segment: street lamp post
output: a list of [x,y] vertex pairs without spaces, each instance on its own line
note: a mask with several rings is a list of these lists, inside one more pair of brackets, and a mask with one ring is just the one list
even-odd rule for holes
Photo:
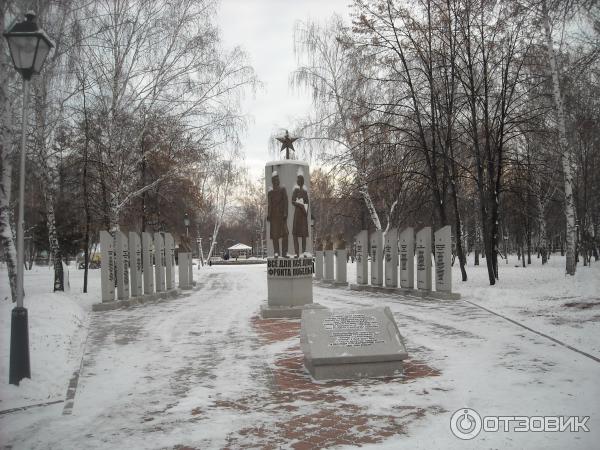
[[23,81],[22,127],[19,184],[19,192],[17,232],[17,306],[12,310],[10,356],[9,383],[16,385],[24,378],[31,378],[30,367],[28,332],[28,319],[27,310],[24,306],[23,278],[24,274],[24,236],[23,232],[24,214],[24,191],[27,124],[30,80],[33,74],[39,74],[53,44],[43,30],[39,28],[35,20],[36,14],[28,10],[25,21],[14,24],[4,35],[7,41],[14,67],[21,74]]

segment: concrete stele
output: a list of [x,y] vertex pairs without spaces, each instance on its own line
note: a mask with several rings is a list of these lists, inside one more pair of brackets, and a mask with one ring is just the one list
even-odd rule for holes
[[451,259],[452,250],[451,239],[451,227],[447,225],[435,232],[435,269],[436,291],[452,292]]
[[431,270],[432,265],[431,262],[431,227],[425,227],[417,233],[416,238],[417,275],[417,288],[420,290],[424,290],[431,291],[432,287]]
[[129,250],[128,241],[126,235],[120,231],[115,231],[115,254],[117,278],[117,298],[120,300],[126,300],[130,298],[129,279]]
[[101,278],[102,302],[110,302],[115,300],[114,257],[114,240],[112,235],[106,231],[100,231],[101,261]]
[[414,247],[415,239],[414,230],[411,226],[402,231],[399,237],[399,250],[400,254],[399,258],[400,266],[400,284],[402,288],[414,289]]
[[174,239],[170,233],[164,233],[164,245],[165,263],[166,285],[166,289],[169,290],[173,289],[175,286],[175,280],[174,273],[175,269],[174,258]]
[[155,276],[156,292],[165,292],[165,265],[164,240],[163,233],[157,232],[154,239],[155,259]]
[[382,232],[378,230],[373,232],[371,236],[371,284],[374,286],[383,286],[383,239]]
[[141,243],[139,235],[134,232],[129,232],[129,246],[131,258],[130,277],[131,275],[131,296],[134,297],[141,296],[143,293],[142,266]]
[[142,261],[143,279],[144,295],[150,295],[154,293],[154,278],[153,255],[153,245],[152,234],[143,231],[142,236]]
[[315,279],[320,280],[323,278],[324,255],[324,254],[322,250],[317,250],[315,253]]
[[356,235],[356,261],[357,275],[356,273],[357,284],[361,285],[365,285],[369,283],[368,274],[368,230],[363,230]]
[[397,228],[392,228],[386,233],[384,250],[385,270],[385,283],[386,287],[397,288],[398,286],[398,232]]
[[333,282],[335,278],[334,271],[334,250],[324,250],[324,273],[323,280],[327,282]]
[[189,289],[191,283],[189,281],[189,266],[190,254],[185,252],[178,252],[178,262],[179,284],[179,289]]
[[337,249],[335,251],[335,255],[336,263],[335,261],[336,268],[336,272],[335,283],[340,285],[347,284],[347,249]]

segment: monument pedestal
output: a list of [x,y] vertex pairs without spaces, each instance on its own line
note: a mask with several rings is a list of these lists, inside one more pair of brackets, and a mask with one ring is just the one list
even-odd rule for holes
[[314,271],[314,266],[312,258],[267,258],[267,269],[268,299],[267,304],[261,307],[261,317],[266,318],[300,318],[303,310],[309,308],[321,308],[319,304],[314,304],[312,298],[312,279]]

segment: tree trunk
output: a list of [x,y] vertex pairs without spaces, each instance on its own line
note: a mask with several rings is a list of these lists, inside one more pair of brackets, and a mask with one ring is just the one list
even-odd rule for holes
[[559,73],[558,65],[555,54],[546,0],[543,0],[542,4],[543,22],[552,81],[553,98],[557,114],[560,152],[562,156],[562,165],[564,180],[564,209],[566,221],[566,265],[565,270],[568,275],[574,275],[576,271],[576,266],[575,209],[573,193],[573,178],[571,166],[571,150],[567,138],[566,117],[563,99],[560,86]]
[[367,184],[360,181],[362,186],[358,189],[363,198],[368,212],[372,222],[377,230],[382,230],[381,223],[377,212],[374,206],[372,199],[368,190]]
[[60,251],[60,246],[58,242],[58,234],[56,230],[56,217],[54,211],[54,195],[47,190],[44,193],[44,201],[46,208],[46,225],[48,228],[48,243],[50,247],[50,256],[52,259],[52,263],[54,266],[54,291],[64,291],[65,289],[64,277],[62,261],[62,255]]
[[44,198],[46,209],[46,215],[49,241],[50,251],[52,257],[54,268],[54,284],[53,291],[64,291],[64,276],[62,256],[60,249],[56,227],[54,207],[54,201],[53,194],[48,190],[49,188],[45,186]]
[[[11,226],[11,210],[10,205],[12,181],[12,166],[11,159],[14,149],[12,142],[14,130],[13,125],[13,112],[8,90],[11,79],[16,76],[15,72],[9,64],[1,64],[0,69],[0,247],[7,263],[7,271],[12,301],[17,302],[17,274],[16,270],[17,260],[14,235]],[[4,32],[6,8],[0,6],[0,33]],[[2,39],[0,43],[0,52],[5,53],[7,44],[6,40]]]
[[463,282],[467,281],[466,263],[466,259],[463,248],[462,243],[462,227],[459,208],[458,207],[458,196],[456,190],[456,183],[452,179],[452,195],[455,218],[456,240],[456,244],[457,254],[459,261],[461,272]]
[[542,265],[546,264],[548,260],[548,252],[547,233],[547,229],[545,209],[545,203],[538,197],[538,207],[540,215],[539,219],[540,239],[540,253],[542,261]]
[[477,266],[481,263],[479,261],[480,245],[479,232],[479,228],[480,227],[476,226],[475,234],[474,251],[474,265]]
[[17,297],[17,262],[16,251],[13,232],[11,227],[10,212],[10,201],[12,178],[12,166],[7,155],[8,149],[2,146],[1,163],[0,198],[0,244],[7,263],[7,269],[12,301],[16,303]]

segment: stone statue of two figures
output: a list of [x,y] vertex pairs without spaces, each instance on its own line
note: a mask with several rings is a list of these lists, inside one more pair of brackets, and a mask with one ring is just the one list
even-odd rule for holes
[[[288,209],[288,198],[286,188],[281,186],[279,176],[277,171],[273,171],[271,179],[272,181],[272,186],[268,193],[268,204],[267,219],[270,223],[270,238],[272,239],[275,257],[281,256],[285,257],[289,257],[287,250],[288,242],[288,229],[287,225]],[[292,192],[291,203],[294,208],[293,225],[292,232],[294,245],[294,249],[296,257],[300,257],[300,245],[301,243],[302,255],[306,254],[306,240],[309,235],[308,230],[308,214],[309,200],[307,191],[304,185],[304,175],[300,167],[297,176],[297,184]],[[280,238],[281,240],[281,254],[280,251]]]

